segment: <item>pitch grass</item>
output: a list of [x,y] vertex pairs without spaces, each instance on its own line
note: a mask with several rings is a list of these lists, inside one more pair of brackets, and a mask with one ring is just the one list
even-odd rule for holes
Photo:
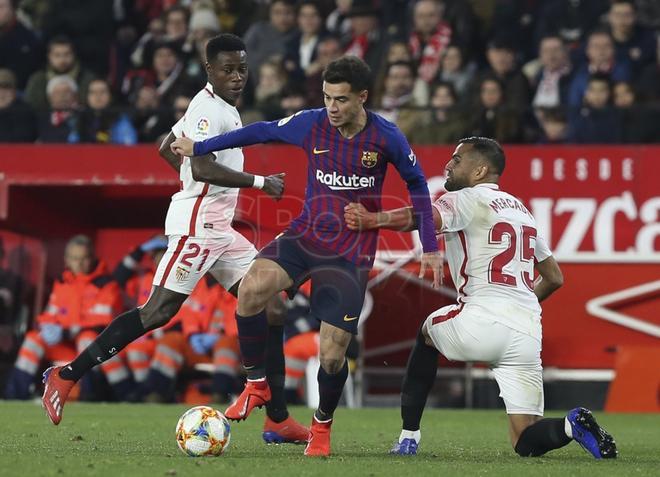
[[[660,475],[660,415],[608,415],[597,412],[597,418],[616,438],[620,453],[616,461],[596,461],[575,443],[541,458],[522,459],[515,455],[508,444],[506,418],[503,411],[427,410],[424,417],[422,446],[417,457],[394,457],[386,454],[399,431],[399,414],[397,409],[338,410],[333,431],[333,456],[329,458],[304,458],[302,445],[265,446],[260,439],[263,411],[256,411],[249,421],[233,424],[231,444],[226,455],[218,458],[191,458],[178,451],[174,436],[175,423],[187,407],[178,405],[71,404],[66,407],[65,418],[58,428],[50,424],[39,405],[34,403],[0,402],[0,476],[107,476],[118,477],[141,476],[267,477],[283,475],[291,477],[321,475],[344,477],[351,476],[415,476],[480,475],[518,477],[533,475],[598,476]],[[306,424],[311,416],[311,410],[296,407],[291,413]]]

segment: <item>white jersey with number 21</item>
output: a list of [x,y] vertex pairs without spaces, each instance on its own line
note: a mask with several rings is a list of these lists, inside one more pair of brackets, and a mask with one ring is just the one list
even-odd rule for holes
[[[238,197],[238,188],[228,188],[195,181],[192,174],[190,158],[184,156],[180,170],[181,190],[173,195],[167,215],[165,226],[165,235],[176,235],[200,237],[217,237],[230,232]],[[199,141],[242,127],[241,119],[237,109],[225,101],[213,91],[211,84],[207,83],[206,87],[197,93],[192,100],[183,117],[171,128],[176,137],[184,136]],[[214,153],[217,162],[235,170],[242,171],[244,158],[241,148],[235,148]]]

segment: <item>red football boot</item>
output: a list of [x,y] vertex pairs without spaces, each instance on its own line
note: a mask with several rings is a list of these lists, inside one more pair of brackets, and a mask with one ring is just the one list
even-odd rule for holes
[[229,420],[243,420],[247,418],[252,410],[256,407],[261,407],[271,400],[271,392],[267,382],[264,378],[263,380],[255,381],[248,380],[244,389],[235,402],[227,408],[224,414]]
[[76,381],[66,380],[59,376],[59,372],[63,367],[52,367],[48,368],[43,374],[43,382],[45,386],[44,392],[42,398],[42,404],[49,418],[54,425],[58,425],[62,418],[62,413],[64,405],[71,390],[75,384]]
[[299,423],[291,416],[278,424],[266,416],[262,436],[264,441],[268,444],[275,444],[288,443],[301,444],[308,442],[309,433],[309,429]]
[[325,421],[318,421],[314,415],[310,430],[308,443],[305,449],[304,454],[307,456],[326,456],[330,455],[331,448],[330,447],[330,438],[332,419]]

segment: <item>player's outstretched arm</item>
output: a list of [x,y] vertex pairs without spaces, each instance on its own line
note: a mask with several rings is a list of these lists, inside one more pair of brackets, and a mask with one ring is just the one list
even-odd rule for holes
[[171,146],[175,141],[177,139],[175,135],[170,131],[168,135],[164,138],[159,148],[159,154],[162,158],[166,160],[169,165],[178,173],[180,172],[181,161],[181,157],[173,152]]
[[276,200],[280,199],[284,190],[284,173],[270,175],[265,177],[235,170],[214,161],[215,157],[212,153],[202,156],[194,156],[190,158],[192,176],[195,181],[203,182],[223,187],[242,188],[256,188],[261,189]]
[[563,275],[557,261],[551,256],[542,261],[536,263],[535,268],[541,278],[535,283],[534,292],[540,302],[547,298],[555,291],[563,285]]
[[[356,203],[349,203],[344,209],[344,213],[345,221],[349,229],[353,230],[382,229],[386,229],[398,231],[411,231],[417,229],[417,225],[412,207],[406,207],[387,211],[375,212],[369,212],[362,204]],[[442,223],[441,216],[437,210],[433,208],[433,217],[436,230],[440,230]]]

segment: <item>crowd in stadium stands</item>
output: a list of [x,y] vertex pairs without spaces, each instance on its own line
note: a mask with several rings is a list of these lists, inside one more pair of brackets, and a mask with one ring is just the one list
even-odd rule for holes
[[[10,399],[29,399],[37,393],[41,373],[49,364],[68,361],[89,345],[100,331],[119,313],[146,301],[150,293],[155,270],[167,247],[167,239],[163,236],[157,236],[141,244],[128,253],[112,271],[94,254],[94,245],[88,237],[79,234],[68,241],[64,256],[65,269],[55,282],[45,308],[23,336],[15,325],[19,320],[15,310],[21,301],[20,278],[0,268],[0,362],[9,363],[16,357],[0,395]],[[237,300],[209,276],[198,284],[175,317],[164,327],[153,331],[132,343],[123,351],[85,376],[76,392],[79,400],[104,400],[160,402],[171,402],[185,398],[186,389],[199,388],[195,393],[208,394],[214,402],[227,403],[242,386],[243,375],[234,314]],[[311,316],[309,306],[309,283],[305,283],[291,301],[287,300],[287,316],[284,329],[286,374],[285,385],[288,401],[299,403],[303,394],[304,377],[309,360],[319,353],[319,322]],[[353,360],[357,353],[357,342],[352,342],[348,356]],[[0,242],[0,266],[3,249]]]
[[653,0],[543,0],[516,2],[501,0],[469,1],[455,0],[0,0],[0,142],[135,144],[157,142],[183,114],[191,98],[205,84],[204,49],[207,40],[222,31],[241,35],[247,44],[250,80],[239,107],[245,123],[277,119],[303,108],[322,107],[321,74],[326,64],[345,53],[360,56],[371,66],[375,80],[368,106],[396,123],[414,144],[445,144],[467,135],[489,136],[506,143],[649,143],[660,138],[660,4]]

